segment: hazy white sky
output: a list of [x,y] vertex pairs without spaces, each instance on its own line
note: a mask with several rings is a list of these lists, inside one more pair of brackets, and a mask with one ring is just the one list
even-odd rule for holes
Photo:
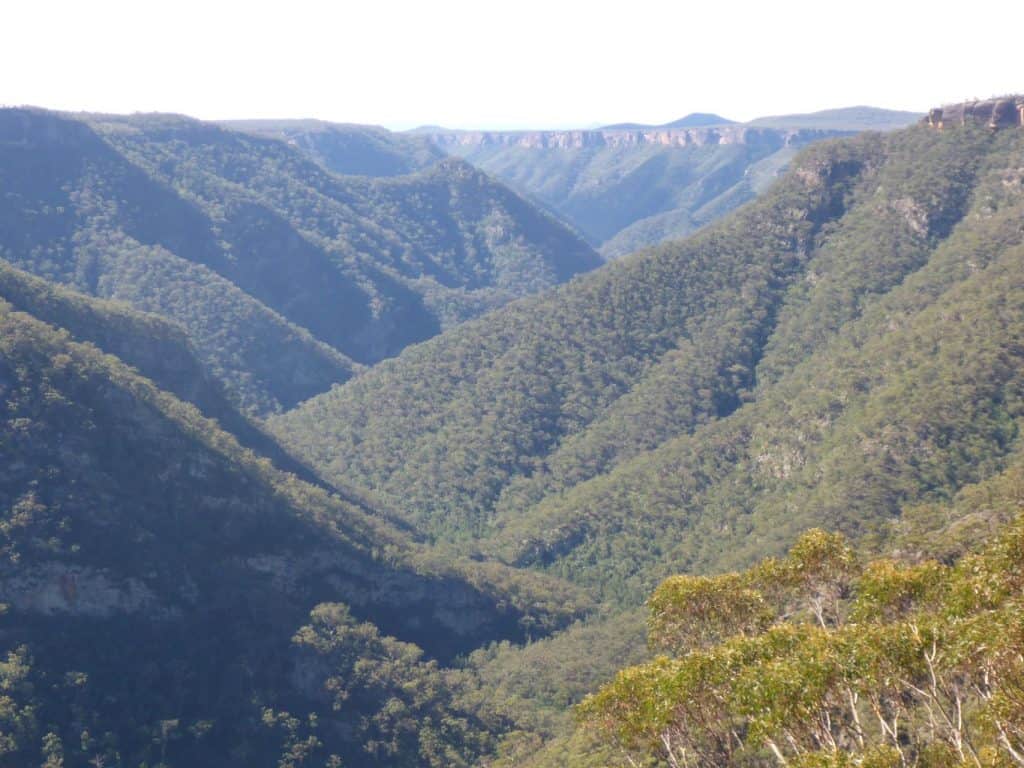
[[429,123],[455,127],[558,127],[623,121],[666,122],[693,111],[712,111],[734,119],[861,104],[923,111],[940,103],[1024,90],[1024,2],[1017,0],[955,2],[907,0],[778,0],[709,2],[622,0],[484,0],[288,2],[198,0],[0,0],[0,104],[111,112],[170,111],[206,118],[305,117],[403,127]]

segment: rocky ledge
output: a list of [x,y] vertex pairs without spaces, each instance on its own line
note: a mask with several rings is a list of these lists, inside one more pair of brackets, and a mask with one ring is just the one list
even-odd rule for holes
[[937,129],[968,124],[982,124],[993,130],[1014,127],[1024,127],[1024,96],[1017,95],[979,101],[974,101],[942,106],[931,110],[922,122],[927,125]]

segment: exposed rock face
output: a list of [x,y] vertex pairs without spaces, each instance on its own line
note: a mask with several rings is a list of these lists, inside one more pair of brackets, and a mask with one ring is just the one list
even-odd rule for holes
[[993,130],[1014,127],[1024,127],[1024,96],[1017,95],[1002,98],[948,105],[932,109],[922,122],[937,129],[974,123],[982,124]]
[[571,131],[515,131],[509,132],[467,131],[438,133],[432,136],[433,141],[443,148],[474,146],[498,146],[534,149],[579,149],[599,147],[627,148],[648,145],[676,147],[747,144],[784,147],[800,146],[822,138],[835,135],[835,131],[808,129],[784,129],[762,128],[740,125],[719,125],[711,127],[577,130]]
[[69,566],[62,563],[51,562],[20,569],[19,573],[0,578],[0,599],[23,613],[50,616],[61,614],[74,616],[107,617],[120,613],[133,613],[144,611],[152,617],[164,618],[174,612],[159,606],[156,595],[138,579],[121,577],[103,570],[80,566]]

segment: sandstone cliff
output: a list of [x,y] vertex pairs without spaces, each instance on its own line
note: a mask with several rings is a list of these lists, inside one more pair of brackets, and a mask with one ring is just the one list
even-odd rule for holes
[[947,127],[964,125],[969,123],[982,124],[993,130],[1014,127],[1024,127],[1024,96],[1017,95],[978,101],[974,101],[942,106],[930,110],[923,123],[938,129]]
[[815,140],[835,135],[836,131],[813,129],[788,129],[758,128],[740,124],[685,128],[608,128],[592,130],[550,131],[450,131],[433,134],[431,138],[439,146],[447,150],[463,147],[517,147],[531,149],[629,148],[650,145],[669,147],[697,147],[721,145],[751,144],[781,147],[800,146]]

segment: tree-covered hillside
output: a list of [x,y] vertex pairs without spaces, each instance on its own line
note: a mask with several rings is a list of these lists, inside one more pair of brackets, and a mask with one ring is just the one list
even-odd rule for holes
[[[430,552],[390,522],[385,508],[339,497],[275,469],[187,405],[98,348],[0,300],[0,537],[1,664],[0,765],[34,765],[61,757],[67,765],[298,765],[307,757],[323,764],[333,752],[359,765],[469,765],[504,727],[500,713],[456,703],[457,681],[412,642],[443,663],[488,641],[544,634],[582,613],[588,602],[577,591],[552,579],[519,574],[494,563],[466,561]],[[37,305],[79,328],[103,329],[107,339],[139,341],[145,319],[115,306],[80,300],[58,291]],[[154,350],[167,340],[166,324],[152,321]]]
[[307,155],[332,172],[343,175],[357,175],[377,177],[406,175],[427,169],[445,157],[444,153],[425,136],[392,132],[380,127],[332,123],[315,120],[238,120],[221,123],[229,128],[284,140]]
[[[784,558],[766,560],[745,571],[709,577],[675,576],[663,582],[649,599],[649,644],[662,654],[651,662],[626,669],[578,708],[579,718],[609,746],[613,763],[719,766],[776,764],[782,766],[1013,766],[1024,760],[1024,499],[1020,459],[1009,470],[962,492],[953,505],[925,516],[933,525],[913,557],[865,559],[841,537],[816,530],[804,534]],[[942,562],[927,556],[961,538],[952,528],[933,524],[951,516],[960,521],[980,517],[1006,526],[979,549]]]
[[[324,124],[247,124],[242,131],[168,115],[68,117],[34,110],[1,110],[0,131],[0,766],[396,766],[400,768],[607,768],[611,765],[1008,768],[1022,751],[1020,596],[1024,353],[1024,130],[1001,125],[929,126],[814,142],[763,195],[687,239],[649,248],[588,273],[596,254],[545,215],[458,158],[432,164],[419,140]],[[372,167],[356,177],[328,170],[359,155]]]
[[35,274],[97,296],[118,299],[173,320],[185,328],[205,364],[247,411],[263,414],[280,410],[352,376],[364,364],[396,353],[408,343],[429,338],[445,326],[598,265],[601,260],[581,240],[495,182],[457,162],[444,162],[421,175],[377,181],[333,175],[284,142],[173,116],[66,116],[34,110],[0,111],[0,178],[6,193],[0,204],[0,256]]
[[222,384],[207,371],[184,330],[167,320],[131,309],[128,305],[81,294],[21,271],[0,260],[0,300],[6,301],[13,309],[25,312],[42,321],[66,330],[75,341],[88,342],[134,368],[161,388],[196,407],[205,416],[214,420],[244,446],[270,459],[280,468],[322,485],[321,480],[289,455],[259,426],[235,407]]
[[640,600],[656,579],[674,570],[731,567],[785,547],[802,528],[825,522],[860,537],[872,534],[907,501],[942,498],[998,469],[1016,439],[1020,403],[1022,190],[1018,158],[1024,137],[1017,131],[993,133],[971,127],[942,133],[923,127],[820,144],[806,151],[783,182],[757,202],[692,239],[635,255],[540,298],[524,300],[418,347],[272,422],[286,442],[326,474],[378,490],[422,530],[522,565],[547,568],[628,602]]
[[601,599],[610,614],[526,649],[497,647],[473,657],[479,686],[507,695],[516,727],[503,740],[491,765],[588,768],[624,763],[614,740],[602,742],[592,730],[566,730],[563,707],[581,700],[595,679],[612,676],[618,654],[642,661],[638,621],[630,609],[673,573],[706,574],[750,566],[766,555],[782,555],[808,527],[842,531],[863,551],[955,558],[1016,513],[981,489],[1007,486],[1017,461],[1024,392],[1024,178],[1021,167],[1024,132],[968,125],[940,132],[926,126],[823,143],[805,150],[784,179],[760,199],[686,241],[648,249],[538,298],[524,299],[416,348],[272,421],[271,428],[324,474],[375,489],[420,530],[465,552],[568,578]]

